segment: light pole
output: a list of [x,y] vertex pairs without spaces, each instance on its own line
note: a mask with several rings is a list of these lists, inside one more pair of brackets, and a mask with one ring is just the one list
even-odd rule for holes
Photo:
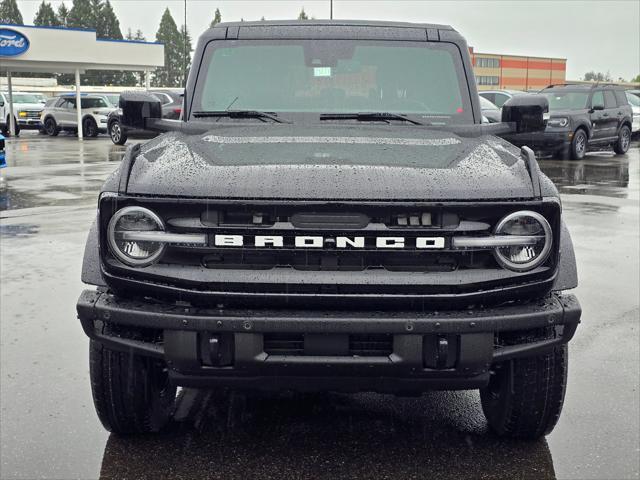
[[330,0],[330,19],[333,19],[333,0]]

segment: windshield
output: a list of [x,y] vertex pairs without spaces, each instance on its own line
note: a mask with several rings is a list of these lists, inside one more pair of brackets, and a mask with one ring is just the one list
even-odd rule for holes
[[468,91],[460,53],[454,45],[443,43],[336,40],[245,41],[213,41],[208,44],[198,76],[192,112],[231,110],[255,110],[267,112],[322,113],[382,112],[418,115],[429,123],[473,123]]
[[13,96],[13,102],[16,103],[41,103],[41,98],[35,95],[31,94],[14,93]]
[[560,91],[545,91],[541,93],[547,97],[550,111],[559,110],[574,110],[587,108],[588,94],[587,92],[577,91],[567,91],[564,90]]

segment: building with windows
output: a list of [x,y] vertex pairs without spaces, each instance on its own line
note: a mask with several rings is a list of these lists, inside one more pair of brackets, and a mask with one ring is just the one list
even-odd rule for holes
[[475,52],[472,46],[470,52],[477,83],[479,90],[503,89],[524,90],[539,90],[551,84],[566,83],[566,59],[562,58],[518,56]]

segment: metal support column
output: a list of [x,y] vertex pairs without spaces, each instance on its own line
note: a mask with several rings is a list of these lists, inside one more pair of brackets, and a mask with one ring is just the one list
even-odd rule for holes
[[146,91],[149,91],[150,87],[150,70],[145,70],[145,87]]
[[11,136],[15,136],[16,132],[15,116],[14,111],[13,93],[12,82],[12,75],[10,71],[7,71],[8,97],[9,95],[9,132]]
[[80,86],[80,73],[79,69],[75,69],[75,74],[76,99],[77,123],[77,128],[78,126],[77,132],[78,140],[81,141],[83,140],[82,124],[82,110]]

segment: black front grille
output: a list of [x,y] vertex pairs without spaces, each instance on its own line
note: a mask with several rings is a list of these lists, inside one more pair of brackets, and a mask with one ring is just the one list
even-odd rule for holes
[[372,356],[387,356],[393,353],[393,336],[389,334],[363,334],[355,335],[349,335],[349,351],[350,355],[355,356],[367,357]]
[[28,110],[29,111],[25,111],[26,115],[27,118],[32,119],[39,119],[41,115],[41,113],[40,111],[36,111]]
[[[348,356],[365,357],[384,357],[393,353],[393,335],[389,334],[352,334],[348,336]],[[301,333],[297,334],[293,333],[268,333],[263,336],[264,352],[270,355],[286,356],[301,356],[305,355],[305,336]],[[347,340],[347,334],[345,334],[343,339]]]
[[[440,203],[392,202],[363,202],[223,201],[154,199],[121,196],[104,198],[100,204],[102,260],[110,286],[121,290],[140,289],[140,282],[146,283],[145,296],[156,291],[186,299],[228,304],[243,301],[244,294],[251,302],[278,305],[309,301],[325,302],[335,309],[341,295],[365,296],[367,304],[395,302],[413,296],[412,303],[406,308],[423,308],[437,302],[445,309],[455,295],[465,304],[488,300],[487,291],[496,292],[491,301],[517,297],[516,289],[548,291],[557,264],[560,226],[559,205],[554,202],[517,201],[497,203],[463,202]],[[554,232],[554,252],[544,265],[524,274],[506,270],[497,263],[490,249],[453,249],[451,237],[490,235],[500,218],[517,210],[533,210],[542,214],[549,220]],[[140,205],[155,211],[164,220],[167,232],[180,234],[205,233],[206,245],[171,244],[157,264],[142,268],[128,267],[110,255],[106,237],[107,224],[112,215],[122,207]],[[381,237],[403,237],[407,243],[400,248],[379,248],[376,241]],[[296,237],[322,237],[321,244],[313,247],[295,245]],[[418,248],[417,238],[438,238],[442,248]],[[223,245],[216,242],[216,236],[241,236],[242,245]],[[280,245],[257,245],[256,236],[276,236],[282,239]],[[345,247],[345,239],[363,239],[357,248],[351,243]],[[470,297],[479,294],[481,299]]]
[[303,334],[273,333],[264,335],[264,352],[271,355],[288,355],[299,356],[304,354],[304,339]]

